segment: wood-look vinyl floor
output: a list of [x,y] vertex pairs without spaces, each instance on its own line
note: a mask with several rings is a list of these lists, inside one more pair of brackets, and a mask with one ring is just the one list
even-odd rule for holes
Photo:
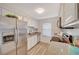
[[[17,55],[44,55],[46,51],[48,48],[49,44],[41,42],[38,43],[32,48],[28,51],[27,50],[25,45],[24,45],[21,47],[17,49]],[[14,50],[10,52],[6,54],[3,55],[16,55],[16,50]]]
[[[57,42],[52,42],[51,45],[46,43],[40,42],[38,43],[34,46],[34,47],[27,51],[26,45],[24,45],[21,47],[17,49],[17,55],[68,55],[69,51],[68,53],[68,44],[65,44]],[[9,54],[8,52],[8,55],[16,55],[16,50],[15,50],[13,52],[12,50]],[[62,50],[61,48],[62,46]]]
[[38,43],[38,44],[28,51],[27,50],[27,55],[44,55],[46,51],[48,48],[49,44],[41,42]]

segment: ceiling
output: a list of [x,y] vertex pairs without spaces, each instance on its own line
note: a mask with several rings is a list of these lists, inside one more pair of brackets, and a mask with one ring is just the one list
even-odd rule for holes
[[[58,3],[3,3],[5,4],[0,4],[0,7],[2,7],[12,11],[13,12],[17,13],[18,15],[27,16],[27,15],[35,19],[43,19],[51,17],[55,17],[59,16],[59,14],[60,4]],[[36,13],[35,10],[37,8],[44,8],[45,10],[45,12],[41,14]]]

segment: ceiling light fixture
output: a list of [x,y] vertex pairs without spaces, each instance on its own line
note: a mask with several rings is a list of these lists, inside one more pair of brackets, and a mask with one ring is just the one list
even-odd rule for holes
[[35,8],[35,13],[36,11],[39,15],[40,14],[44,13],[45,9],[43,8],[37,8],[36,10]]

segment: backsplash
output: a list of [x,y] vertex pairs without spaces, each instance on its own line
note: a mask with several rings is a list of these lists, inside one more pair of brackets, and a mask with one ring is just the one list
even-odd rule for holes
[[62,29],[62,32],[65,33],[69,34],[70,35],[78,37],[79,35],[79,29]]

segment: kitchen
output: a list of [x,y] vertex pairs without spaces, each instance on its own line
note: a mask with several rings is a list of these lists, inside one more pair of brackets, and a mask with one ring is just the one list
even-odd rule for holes
[[[68,27],[67,23],[68,24],[72,23],[70,22],[77,18],[76,14],[75,5],[77,4],[64,4],[64,7],[63,4],[56,4],[58,3],[54,4],[6,4],[2,3],[4,4],[0,4],[0,54],[3,55],[26,55],[30,54],[29,50],[30,52],[35,46],[39,45],[39,46],[35,48],[38,48],[33,50],[36,52],[36,53],[42,50],[43,52],[48,51],[45,49],[48,49],[49,45],[50,44],[51,44],[50,46],[53,46],[53,43],[56,44],[60,43],[59,42],[57,43],[55,42],[51,43],[52,40],[51,40],[55,35],[60,37],[57,38],[62,38],[62,34],[65,33],[69,34],[73,34],[78,37],[79,34],[77,33],[79,30],[79,29],[64,29],[67,25]],[[61,22],[58,20],[60,20],[60,16],[62,16],[61,23],[62,21],[63,28],[60,28],[59,23],[57,22]],[[64,54],[68,52],[63,53],[63,50],[64,52],[65,47],[63,47],[64,49],[63,49],[60,48],[61,53],[58,54]],[[68,46],[71,44],[64,43]],[[61,43],[60,46],[62,47],[61,45],[64,45]],[[32,55],[32,52],[35,54],[33,51],[31,52]],[[71,21],[68,20],[72,19]],[[25,12],[28,11],[30,12]],[[62,20],[65,19],[67,20]],[[57,53],[59,50],[56,52]],[[72,12],[71,10],[72,8]],[[69,23],[67,22],[69,21]],[[45,54],[47,54],[46,52]],[[46,46],[48,47],[45,47]],[[67,48],[68,50],[68,47]],[[49,52],[48,53],[49,55]]]

